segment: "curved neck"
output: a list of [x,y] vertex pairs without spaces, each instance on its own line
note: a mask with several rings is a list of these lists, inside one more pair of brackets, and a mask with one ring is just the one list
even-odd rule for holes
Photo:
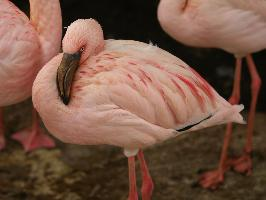
[[40,42],[43,55],[42,54],[42,59],[41,64],[43,65],[53,57],[59,53],[60,48],[61,44],[62,32],[62,20],[60,4],[59,0],[30,0],[30,20],[32,24],[35,28],[39,35]]

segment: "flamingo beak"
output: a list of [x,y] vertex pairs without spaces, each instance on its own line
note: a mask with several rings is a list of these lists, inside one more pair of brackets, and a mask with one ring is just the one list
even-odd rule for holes
[[78,52],[73,54],[64,53],[60,64],[57,71],[57,87],[59,95],[64,104],[66,105],[69,103],[70,99],[70,95],[71,87],[75,73],[79,65],[81,54],[82,53]]

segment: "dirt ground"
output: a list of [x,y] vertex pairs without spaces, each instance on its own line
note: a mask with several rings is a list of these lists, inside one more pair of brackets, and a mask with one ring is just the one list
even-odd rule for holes
[[[39,150],[25,154],[18,143],[9,139],[7,147],[0,155],[0,200],[122,200],[127,200],[128,189],[127,162],[120,149],[107,146],[93,146],[89,147],[63,144],[58,141],[57,148],[50,150]],[[254,170],[252,176],[247,177],[230,171],[226,175],[226,181],[218,190],[213,192],[193,186],[199,176],[198,171],[214,168],[217,164],[222,143],[224,126],[216,127],[185,135],[175,139],[145,150],[146,157],[155,185],[153,200],[195,200],[262,200],[266,199],[266,136],[265,132],[266,126],[266,113],[258,113],[256,117],[254,144]],[[30,124],[31,107],[29,101],[16,106],[9,107],[4,110],[7,135]],[[230,152],[232,154],[240,154],[244,143],[245,125],[236,125],[234,129],[234,137]],[[141,185],[140,175],[138,171],[138,187]]]

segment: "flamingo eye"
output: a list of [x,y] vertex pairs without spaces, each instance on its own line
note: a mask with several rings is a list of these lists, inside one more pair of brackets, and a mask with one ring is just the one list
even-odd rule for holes
[[82,53],[85,49],[84,45],[83,47],[80,48],[80,52]]

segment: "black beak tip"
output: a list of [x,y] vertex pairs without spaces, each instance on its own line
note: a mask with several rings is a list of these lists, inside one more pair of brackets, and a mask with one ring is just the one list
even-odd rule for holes
[[64,104],[67,105],[68,105],[69,101],[69,98],[65,98],[63,101]]
[[64,96],[60,96],[60,97],[62,101],[65,105],[68,105],[70,99],[69,98]]

